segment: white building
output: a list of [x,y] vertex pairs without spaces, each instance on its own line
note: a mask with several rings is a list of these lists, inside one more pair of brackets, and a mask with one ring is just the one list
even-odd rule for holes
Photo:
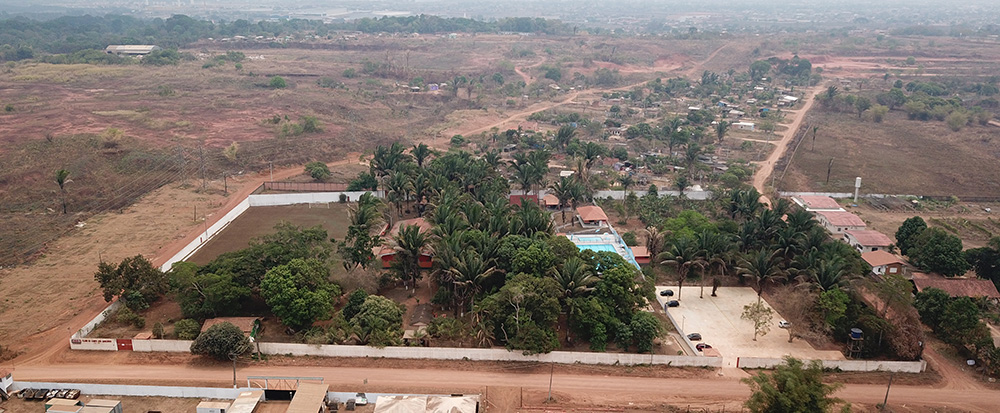
[[878,251],[887,251],[893,242],[889,237],[877,231],[864,229],[862,230],[851,230],[845,231],[843,240],[855,248],[862,253]]
[[845,231],[865,229],[866,225],[863,220],[854,214],[846,211],[816,211],[816,219],[831,233],[837,235],[842,235]]

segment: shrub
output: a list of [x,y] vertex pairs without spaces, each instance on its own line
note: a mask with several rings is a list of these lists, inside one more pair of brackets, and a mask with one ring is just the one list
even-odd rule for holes
[[269,86],[273,89],[279,89],[287,87],[287,83],[286,83],[285,79],[279,76],[275,76],[270,79]]
[[194,340],[199,335],[201,327],[197,321],[192,319],[182,319],[174,324],[174,335],[181,340]]
[[968,122],[968,118],[965,114],[958,111],[954,111],[946,117],[945,120],[946,123],[951,130],[956,132],[961,130]]
[[162,323],[158,322],[153,325],[152,332],[153,338],[158,339],[162,339],[164,335],[164,327]]
[[192,354],[207,355],[219,360],[229,360],[232,355],[238,356],[250,350],[251,346],[249,340],[240,329],[231,323],[224,322],[212,326],[202,334],[193,342],[190,350]]
[[629,246],[637,246],[638,244],[636,236],[633,232],[626,232],[622,234],[621,234],[623,241]]
[[133,311],[127,306],[123,306],[118,312],[116,316],[116,320],[119,324],[128,325],[133,325],[138,328],[143,328],[145,325],[145,319],[141,316]]
[[322,182],[329,178],[331,176],[331,172],[325,163],[317,161],[306,163],[304,168],[306,173],[308,173],[314,180]]

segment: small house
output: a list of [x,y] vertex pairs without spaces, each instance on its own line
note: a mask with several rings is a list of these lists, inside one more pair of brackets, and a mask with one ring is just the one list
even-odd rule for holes
[[889,237],[877,231],[864,229],[862,230],[851,230],[845,231],[843,240],[857,249],[860,253],[879,251],[886,251],[893,243]]
[[509,204],[514,205],[521,206],[525,202],[531,202],[537,205],[539,202],[537,194],[529,194],[517,195],[513,194],[509,196]]
[[650,264],[651,258],[648,248],[645,246],[634,246],[630,248],[635,260],[638,264],[643,265]]
[[[432,225],[422,217],[411,219],[398,221],[392,228],[383,234],[384,239],[384,245],[373,248],[373,253],[382,263],[382,268],[387,269],[391,267],[391,264],[397,252],[390,244],[394,242],[392,239],[399,234],[403,227],[412,226],[417,226],[420,233],[427,233],[432,229]],[[432,253],[428,250],[421,253],[418,259],[418,264],[420,268],[430,268],[432,265]]]
[[542,199],[542,203],[545,208],[549,210],[560,210],[560,202],[557,196],[550,193],[545,195]]
[[903,261],[894,255],[883,250],[875,251],[862,253],[862,259],[872,267],[872,273],[877,275],[898,274],[902,275],[904,271],[904,265]]
[[807,211],[812,213],[816,213],[820,211],[844,211],[836,200],[831,197],[827,196],[800,195],[790,198],[793,202]]
[[831,234],[840,235],[849,230],[856,230],[865,229],[866,225],[862,219],[855,214],[845,211],[817,211],[816,215],[817,221],[827,229]]
[[601,207],[597,206],[582,206],[577,209],[577,217],[582,226],[587,227],[603,227],[608,226],[608,217]]
[[742,130],[753,131],[755,130],[755,124],[751,122],[736,122],[731,125],[738,130]]

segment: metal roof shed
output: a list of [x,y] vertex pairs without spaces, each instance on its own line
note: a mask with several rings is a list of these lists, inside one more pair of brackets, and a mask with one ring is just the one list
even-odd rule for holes
[[300,383],[293,398],[290,403],[286,413],[326,413],[326,399],[329,385],[321,383]]
[[256,410],[258,403],[264,398],[264,392],[260,390],[256,390],[252,391],[246,391],[241,393],[228,408],[227,413],[252,413]]

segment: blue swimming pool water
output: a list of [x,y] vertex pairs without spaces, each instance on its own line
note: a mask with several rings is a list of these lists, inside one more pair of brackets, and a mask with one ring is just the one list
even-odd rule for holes
[[602,237],[594,236],[576,236],[575,239],[580,242],[583,243],[600,243],[605,241]]
[[577,247],[581,250],[589,249],[596,252],[608,252],[617,253],[617,251],[614,246],[615,245],[609,244],[601,244],[579,245],[578,243]]

